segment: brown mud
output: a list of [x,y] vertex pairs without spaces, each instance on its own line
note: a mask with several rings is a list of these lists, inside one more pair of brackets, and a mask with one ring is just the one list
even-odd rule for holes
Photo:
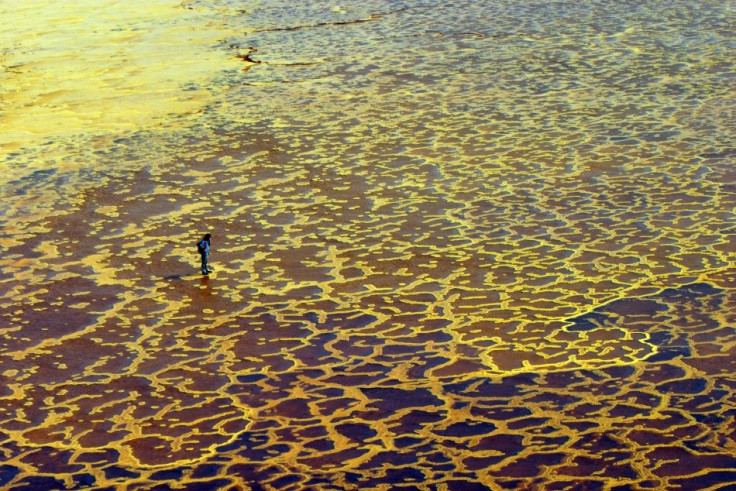
[[[0,481],[9,489],[100,487],[209,489],[230,487],[343,489],[446,486],[450,489],[560,487],[694,488],[736,479],[734,432],[736,272],[727,266],[686,276],[669,288],[649,286],[639,280],[638,238],[652,236],[652,230],[635,216],[616,216],[604,229],[570,209],[541,221],[510,224],[510,208],[534,206],[520,196],[495,205],[479,201],[446,200],[434,191],[459,175],[427,165],[415,173],[416,187],[393,188],[393,169],[354,169],[343,174],[291,165],[291,151],[260,135],[243,133],[215,152],[202,143],[196,159],[149,166],[126,179],[107,177],[66,202],[75,204],[35,218],[32,231],[7,242],[2,314],[2,454]],[[213,233],[213,276],[198,276],[195,242],[206,229]],[[673,248],[646,256],[663,271],[703,260]],[[611,299],[609,289],[630,284],[628,295]],[[711,248],[729,255],[733,243],[716,241]],[[672,196],[687,206],[687,196]]]
[[[0,200],[0,488],[16,490],[83,489],[725,489],[736,481],[736,328],[734,109],[731,6],[726,2],[439,2],[397,10],[394,2],[354,2],[328,9],[318,2],[169,2],[63,4],[40,0],[21,10],[8,3],[2,69],[2,153]],[[213,233],[212,275],[201,276],[195,244],[205,231]],[[51,27],[40,33],[36,21],[40,10]]]

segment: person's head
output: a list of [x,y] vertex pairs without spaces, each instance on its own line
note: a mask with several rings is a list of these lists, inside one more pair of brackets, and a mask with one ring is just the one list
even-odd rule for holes
[[205,238],[203,239],[209,241],[211,237],[211,234],[210,233],[206,233],[203,238]]

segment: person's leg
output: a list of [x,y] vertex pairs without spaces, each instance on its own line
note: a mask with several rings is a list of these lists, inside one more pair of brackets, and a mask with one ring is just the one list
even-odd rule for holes
[[202,274],[208,274],[208,268],[207,259],[208,259],[206,254],[201,254],[201,270]]

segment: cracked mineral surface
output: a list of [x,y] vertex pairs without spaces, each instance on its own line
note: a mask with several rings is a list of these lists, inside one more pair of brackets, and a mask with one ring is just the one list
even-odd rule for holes
[[[276,0],[50,2],[0,0],[4,26],[0,56],[0,222],[0,489],[722,489],[736,482],[736,216],[736,145],[733,48],[736,19],[730,1],[581,2],[392,0],[296,3]],[[212,233],[211,275],[201,276],[195,244],[206,231]]]

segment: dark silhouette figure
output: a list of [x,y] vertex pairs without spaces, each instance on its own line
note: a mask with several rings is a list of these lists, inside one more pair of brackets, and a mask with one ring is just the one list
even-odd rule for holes
[[201,257],[201,271],[203,275],[208,275],[211,271],[208,267],[208,260],[210,252],[211,246],[211,235],[212,234],[208,233],[198,242],[197,247],[198,251]]

